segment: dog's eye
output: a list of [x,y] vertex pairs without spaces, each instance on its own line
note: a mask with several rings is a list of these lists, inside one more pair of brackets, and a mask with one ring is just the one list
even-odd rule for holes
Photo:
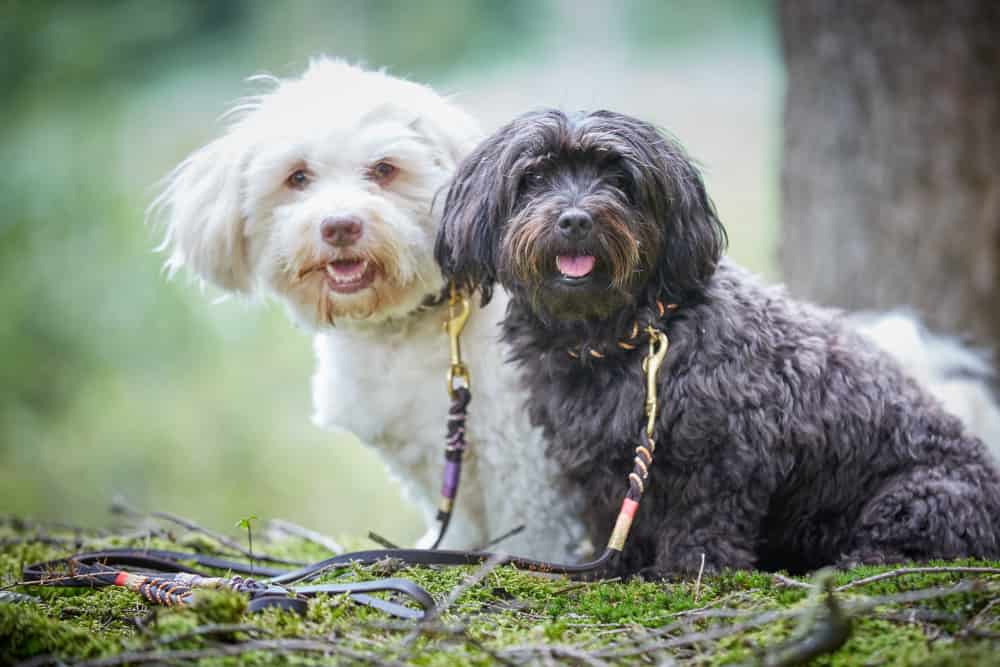
[[630,201],[634,201],[636,192],[633,181],[625,173],[617,173],[610,180],[611,185],[621,191]]
[[386,161],[379,161],[372,166],[369,171],[369,179],[381,186],[388,185],[395,177],[399,170],[396,166]]
[[528,187],[541,185],[543,178],[542,174],[535,172],[527,172],[522,175],[520,184],[522,189]]
[[286,183],[290,188],[298,190],[303,190],[309,183],[311,179],[309,173],[303,169],[298,169],[291,174],[286,180]]

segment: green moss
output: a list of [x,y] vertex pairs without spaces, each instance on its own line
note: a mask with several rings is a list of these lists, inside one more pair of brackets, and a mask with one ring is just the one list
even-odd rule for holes
[[231,624],[237,623],[245,615],[248,604],[247,596],[228,590],[215,590],[197,591],[192,609],[204,623]]
[[[700,582],[577,582],[502,567],[495,570],[460,595],[434,625],[412,636],[413,622],[396,621],[375,610],[352,603],[347,596],[318,596],[303,616],[273,609],[256,614],[246,613],[247,598],[231,592],[199,592],[194,608],[176,609],[153,606],[124,589],[15,588],[40,598],[41,603],[0,604],[0,664],[48,654],[68,661],[139,650],[171,651],[209,648],[254,639],[332,639],[338,649],[360,652],[375,662],[397,661],[421,665],[495,665],[497,652],[533,645],[538,651],[511,656],[515,662],[545,662],[549,646],[558,662],[574,662],[559,652],[561,646],[587,651],[615,663],[614,652],[693,632],[718,630],[769,611],[790,613],[790,617],[720,638],[657,654],[653,657],[693,658],[695,663],[720,665],[753,660],[793,636],[799,624],[793,616],[815,603],[806,589],[778,584],[768,573],[727,572]],[[854,621],[852,636],[841,649],[814,662],[832,667],[867,664],[908,665],[994,665],[1000,642],[961,631],[974,616],[979,633],[1000,633],[1000,603],[988,608],[989,601],[1000,597],[1000,577],[982,577],[983,589],[919,603],[887,605],[867,611]],[[384,562],[375,567],[349,566],[324,574],[320,581],[366,580],[388,575],[410,578],[426,588],[442,603],[479,568],[419,568]],[[64,547],[33,539],[33,533],[0,526],[0,576],[4,585],[16,582],[25,563],[60,557],[78,548],[71,542]],[[969,577],[958,573],[911,574],[853,588],[838,595],[847,606],[870,597],[954,584]],[[203,661],[211,665],[329,664],[331,657],[314,653],[272,653],[257,651]],[[285,558],[314,561],[329,556],[324,550],[297,539],[254,546]],[[150,539],[148,546],[218,551],[218,543],[179,535],[178,543]],[[893,568],[862,568],[832,575],[838,586]],[[144,546],[146,541],[131,542],[102,537],[105,544]],[[906,615],[916,610],[933,620],[913,622]],[[961,561],[958,565],[1000,566],[996,563]],[[621,659],[627,665],[641,662],[633,655]],[[725,615],[711,616],[706,610],[727,610]],[[660,631],[666,626],[677,626],[666,635]]]
[[816,664],[827,665],[834,667],[852,667],[870,661],[880,664],[895,665],[917,664],[927,656],[927,638],[920,629],[912,625],[899,625],[885,621],[872,619],[855,621],[851,638],[835,655],[818,660]]
[[95,657],[113,652],[121,646],[114,632],[101,632],[92,623],[80,622],[54,615],[41,607],[31,603],[0,604],[0,664],[9,664],[35,656],[49,654],[64,659],[78,659]]

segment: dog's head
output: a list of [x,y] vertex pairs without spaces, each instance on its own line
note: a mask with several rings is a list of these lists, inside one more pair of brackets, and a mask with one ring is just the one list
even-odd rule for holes
[[175,169],[150,212],[166,226],[163,246],[170,254],[167,265],[172,272],[185,265],[199,277],[232,293],[272,292],[288,305],[295,319],[309,327],[322,328],[342,318],[380,320],[412,312],[427,295],[439,292],[443,281],[432,255],[438,217],[431,212],[435,193],[446,183],[461,158],[472,148],[479,135],[474,120],[426,87],[329,59],[314,60],[301,79],[269,80],[274,89],[233,109],[234,121],[223,136],[196,152]]
[[649,124],[621,114],[603,111],[571,117],[557,110],[524,114],[481,143],[461,164],[448,193],[435,255],[446,273],[465,286],[481,289],[486,300],[496,280],[529,303],[540,317],[573,320],[606,317],[651,295],[680,302],[702,288],[715,269],[725,246],[725,233],[706,194],[701,177],[681,147]]

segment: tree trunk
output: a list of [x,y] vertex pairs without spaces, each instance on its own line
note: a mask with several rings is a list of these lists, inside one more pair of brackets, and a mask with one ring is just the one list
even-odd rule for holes
[[783,174],[783,221],[780,258],[784,277],[792,294],[848,309],[883,309],[901,306],[913,307],[934,329],[970,336],[984,344],[1000,344],[1000,44],[1000,3],[996,0],[782,0],[780,15],[787,74]]

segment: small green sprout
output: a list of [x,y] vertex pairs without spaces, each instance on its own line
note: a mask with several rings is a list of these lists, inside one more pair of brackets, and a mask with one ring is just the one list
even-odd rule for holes
[[250,559],[251,576],[254,576],[254,561],[252,535],[252,522],[258,520],[258,517],[254,514],[252,514],[247,517],[241,519],[236,523],[236,527],[246,529],[248,535],[248,539]]

